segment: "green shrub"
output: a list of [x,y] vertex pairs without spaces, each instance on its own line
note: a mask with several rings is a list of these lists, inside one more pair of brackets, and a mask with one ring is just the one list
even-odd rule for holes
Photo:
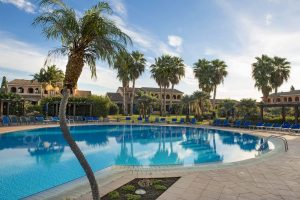
[[109,113],[110,115],[114,115],[119,114],[119,108],[115,103],[111,103],[109,109]]
[[25,109],[26,113],[40,113],[38,114],[42,113],[42,107],[39,105],[25,105]]
[[160,186],[162,184],[162,180],[158,180],[160,179],[156,180],[158,179],[152,181],[154,182],[151,182],[155,185],[159,184]]
[[125,195],[127,200],[140,200],[141,199],[141,195],[127,194]]
[[131,185],[124,185],[124,187],[123,185],[121,189],[126,192],[134,192],[135,190],[135,186]]
[[157,190],[167,190],[167,187],[163,185],[157,184],[153,186],[155,187],[154,188]]
[[116,200],[114,199],[119,199],[120,197],[119,192],[115,191],[113,191],[108,194],[109,199]]

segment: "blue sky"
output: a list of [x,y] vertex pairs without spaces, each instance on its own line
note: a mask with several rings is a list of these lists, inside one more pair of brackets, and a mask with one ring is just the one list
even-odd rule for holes
[[[300,59],[299,55],[300,49],[300,29],[299,25],[300,17],[300,1],[296,0],[188,0],[153,0],[149,1],[133,0],[109,0],[114,12],[111,18],[133,39],[134,43],[133,49],[143,51],[148,61],[148,66],[153,62],[154,58],[164,54],[180,55],[184,60],[186,65],[186,76],[176,88],[189,94],[198,89],[198,84],[192,72],[192,65],[200,58],[214,59],[216,58],[224,60],[228,66],[229,75],[218,89],[217,98],[231,98],[235,99],[248,98],[254,98],[259,99],[261,95],[254,86],[254,82],[251,78],[251,65],[255,60],[255,56],[259,56],[263,53],[273,56],[286,57],[292,64],[291,79],[278,90],[288,90],[292,84],[296,89],[300,89]],[[42,35],[39,28],[34,28],[31,24],[34,18],[41,12],[38,7],[37,0],[0,0],[0,76],[6,75],[9,80],[16,78],[31,79],[30,75],[42,68],[48,50],[59,46],[59,42],[46,40]],[[91,90],[97,94],[103,94],[115,91],[120,84],[116,77],[116,73],[105,63],[98,62],[97,66],[98,79],[94,80],[90,79],[90,73],[86,67],[79,81],[79,89]],[[94,0],[69,0],[65,2],[72,6],[80,13],[98,2]],[[150,78],[149,69],[144,74],[137,82],[137,86],[151,86],[156,87],[156,83]],[[66,58],[53,60],[63,70],[66,63]]]

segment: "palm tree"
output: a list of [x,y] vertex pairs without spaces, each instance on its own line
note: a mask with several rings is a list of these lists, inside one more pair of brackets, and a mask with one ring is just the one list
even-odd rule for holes
[[113,67],[115,69],[117,69],[117,76],[122,83],[123,95],[123,114],[127,115],[128,113],[127,106],[128,108],[127,98],[128,100],[127,93],[127,89],[129,86],[130,78],[131,80],[130,73],[130,66],[132,65],[133,61],[130,54],[128,52],[124,51],[121,51],[116,57]]
[[42,68],[41,68],[39,72],[31,76],[33,76],[33,80],[37,81],[41,83],[44,82],[44,83],[48,83],[53,82],[51,83],[63,82],[64,78],[64,72],[58,68],[57,69],[56,65],[52,65],[50,66],[46,66]]
[[133,51],[131,55],[132,59],[133,60],[132,65],[129,66],[129,71],[130,77],[132,81],[132,86],[131,103],[131,108],[130,113],[132,116],[133,112],[133,108],[135,93],[135,80],[144,72],[146,63],[146,59],[145,59],[143,54],[138,51]]
[[226,70],[227,66],[225,62],[218,59],[211,61],[211,63],[213,70],[214,73],[212,74],[213,92],[213,108],[215,108],[215,104],[216,94],[217,86],[222,83],[224,82],[224,78],[227,76],[228,72]]
[[277,93],[278,89],[283,83],[283,82],[288,80],[290,73],[290,62],[287,61],[286,58],[282,58],[278,57],[275,56],[273,59],[273,64],[274,70],[271,74],[271,80],[270,78],[272,88],[276,91],[274,92]]
[[252,64],[252,76],[255,81],[255,87],[262,91],[263,95],[263,100],[266,101],[268,97],[270,92],[272,91],[271,80],[271,75],[274,70],[272,63],[272,59],[266,55],[262,55],[261,57],[256,57],[256,62]]
[[[41,7],[45,8],[39,16],[34,20],[33,25],[42,25],[42,30],[47,39],[53,39],[61,41],[61,47],[48,52],[48,59],[54,55],[61,55],[69,57],[66,67],[62,97],[59,110],[60,126],[64,137],[85,172],[90,184],[93,198],[95,200],[99,200],[100,196],[98,186],[95,177],[91,168],[80,149],[72,137],[68,128],[66,118],[66,108],[70,94],[76,86],[85,64],[90,67],[92,76],[96,78],[96,59],[106,61],[111,65],[115,57],[120,51],[125,50],[125,46],[131,42],[130,38],[117,27],[114,22],[107,18],[107,14],[111,14],[111,9],[108,3],[101,2],[84,12],[82,16],[78,16],[75,10],[58,0],[41,0]],[[46,9],[50,7],[52,9]]]
[[210,94],[213,90],[212,76],[213,72],[211,65],[211,64],[208,60],[204,59],[200,59],[195,63],[194,64],[194,74],[196,79],[197,77],[199,85],[199,89]]
[[[169,80],[170,76],[171,69],[170,67],[172,63],[172,57],[169,55],[164,55],[160,57],[155,59],[155,64],[150,65],[151,69],[152,79],[153,77],[158,85],[159,85],[160,89],[160,98],[161,106],[160,111],[161,109],[161,115],[166,113],[166,88],[168,88],[170,84]],[[162,88],[164,91],[164,100],[162,103]]]
[[171,108],[172,108],[172,104],[174,88],[175,85],[178,84],[181,79],[181,78],[185,76],[185,66],[183,62],[183,59],[175,56],[171,59],[173,60],[172,65],[170,76],[170,81],[172,90],[171,90],[170,107]]

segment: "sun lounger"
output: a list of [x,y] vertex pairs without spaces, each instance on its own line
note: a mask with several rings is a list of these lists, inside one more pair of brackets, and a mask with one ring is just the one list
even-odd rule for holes
[[131,123],[131,117],[125,117],[125,121],[128,123]]
[[10,116],[9,117],[11,126],[12,125],[18,125],[19,123],[18,118],[16,116],[12,115]]
[[95,122],[99,123],[100,121],[99,117],[93,116],[92,118],[93,122]]
[[289,131],[292,126],[292,125],[288,123],[284,123],[281,128],[281,131]]
[[160,117],[160,122],[162,123],[166,123],[166,118],[162,117],[161,119]]
[[196,124],[197,120],[196,122],[196,118],[192,118],[190,123],[192,124]]
[[138,123],[142,123],[143,118],[142,117],[138,117],[138,119],[137,117]]
[[177,123],[177,118],[172,118],[172,123]]
[[36,118],[36,122],[39,123],[43,123],[43,124],[48,122],[50,121],[45,120],[43,116],[37,116]]
[[274,124],[273,125],[273,126],[267,128],[270,130],[280,130],[282,126],[282,124],[276,123]]
[[292,132],[296,132],[300,131],[300,125],[298,124],[294,124],[290,127],[289,131]]
[[235,123],[230,126],[234,127],[240,127],[242,122],[239,120],[238,120],[234,122]]
[[184,124],[185,123],[185,119],[183,118],[181,118],[179,122],[179,124]]
[[51,117],[50,121],[56,123],[58,123],[60,121],[58,117],[54,116],[55,117]]
[[28,123],[28,122],[25,116],[21,116],[20,119],[20,123],[24,125],[24,124],[27,125]]
[[227,127],[230,126],[229,121],[228,120],[224,120],[221,126]]
[[9,126],[10,125],[10,121],[9,117],[5,116],[2,116],[2,125],[5,126]]
[[159,123],[159,119],[160,118],[156,117],[154,122],[157,123]]

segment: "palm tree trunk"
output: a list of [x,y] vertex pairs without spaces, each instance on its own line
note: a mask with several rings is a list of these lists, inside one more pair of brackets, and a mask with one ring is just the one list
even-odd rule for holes
[[162,117],[163,107],[162,94],[162,87],[160,84],[160,114]]
[[124,82],[123,84],[123,111],[124,115],[127,115],[127,111],[126,98],[126,86]]
[[172,102],[173,98],[174,86],[174,84],[172,84],[171,95],[170,102],[170,106],[169,111],[172,107],[172,106],[173,100]]
[[166,115],[166,86],[164,86],[164,115]]
[[93,199],[94,200],[99,200],[100,196],[99,192],[98,185],[93,172],[89,164],[78,146],[72,137],[68,128],[66,120],[66,109],[68,101],[69,96],[69,92],[66,86],[63,90],[63,95],[61,100],[59,112],[60,122],[60,127],[63,134],[64,139],[66,140],[70,147],[70,148],[76,157],[84,171],[89,181],[91,188]]
[[133,109],[134,101],[135,87],[135,79],[131,80],[133,81],[132,90],[131,103],[131,107],[130,114],[133,115]]
[[215,103],[216,95],[217,85],[214,85],[214,89],[213,100],[213,109],[215,109]]

